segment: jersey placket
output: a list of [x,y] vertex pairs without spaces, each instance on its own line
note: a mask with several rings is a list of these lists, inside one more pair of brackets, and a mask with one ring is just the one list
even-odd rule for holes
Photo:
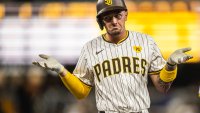
[[[123,56],[123,52],[121,50],[122,46],[125,42],[127,39],[126,40],[118,44],[113,44],[114,49],[115,48],[116,55],[119,59],[120,58]],[[122,81],[123,83],[122,78],[120,78],[121,86],[121,87],[123,91],[123,95],[126,102],[126,105],[130,105],[128,100],[130,99],[127,99],[128,94],[129,95],[128,91],[123,87],[125,86],[122,86]],[[126,106],[127,108],[130,106]],[[120,75],[121,73],[118,74]],[[122,108],[121,107],[121,109],[122,109]],[[119,77],[120,77],[120,76],[119,76]]]

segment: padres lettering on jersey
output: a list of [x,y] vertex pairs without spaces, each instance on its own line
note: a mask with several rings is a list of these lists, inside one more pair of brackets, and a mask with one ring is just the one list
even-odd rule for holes
[[[131,73],[140,74],[140,73],[144,76],[146,69],[145,67],[147,66],[147,61],[145,59],[141,59],[140,64],[138,63],[140,59],[136,57],[131,57],[133,58],[127,57],[123,57],[119,58],[115,58],[110,60],[103,61],[103,63],[99,63],[94,66],[95,74],[96,74],[99,81],[100,83],[100,77],[99,79],[100,74],[103,74],[104,77],[108,77],[109,76],[118,74],[122,72],[123,73]],[[139,70],[139,66],[140,65],[141,65],[142,70]]]
[[110,43],[105,40],[104,39],[103,35],[96,38],[92,40],[85,44],[83,48],[76,67],[73,73],[75,75],[82,81],[86,84],[90,85],[95,86],[95,93],[96,97],[97,109],[101,111],[106,111],[129,112],[138,112],[142,110],[146,109],[150,107],[150,100],[148,91],[147,86],[148,74],[156,74],[153,72],[158,72],[165,66],[165,61],[162,56],[159,49],[152,38],[145,34],[140,33],[136,32],[128,31],[127,38],[120,43],[116,44]]

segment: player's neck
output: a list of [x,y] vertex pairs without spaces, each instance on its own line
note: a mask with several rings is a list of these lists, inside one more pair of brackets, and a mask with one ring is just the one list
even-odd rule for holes
[[113,35],[109,35],[108,32],[105,36],[105,39],[109,42],[117,44],[121,42],[121,40],[125,40],[123,39],[127,38],[127,32],[125,29],[121,34],[112,36]]

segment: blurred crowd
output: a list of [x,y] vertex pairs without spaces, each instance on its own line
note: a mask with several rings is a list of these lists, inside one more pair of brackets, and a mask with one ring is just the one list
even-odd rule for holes
[[95,112],[96,108],[95,107],[95,102],[91,102],[89,101],[94,101],[94,99],[88,99],[92,97],[89,97],[84,100],[78,101],[66,90],[64,86],[60,80],[58,76],[54,76],[53,74],[48,74],[41,70],[35,67],[31,67],[26,69],[24,68],[14,67],[16,68],[2,69],[0,71],[0,113],[90,113]]
[[[0,113],[97,113],[96,104],[95,106],[94,88],[90,95],[86,99],[82,100],[76,100],[73,96],[64,86],[58,76],[54,73],[50,72],[46,72],[38,68],[34,67],[10,67],[1,67],[0,70]],[[156,91],[154,87],[152,87],[150,82],[149,89],[152,101],[152,105],[150,109],[150,113],[200,113],[200,107],[199,109],[200,102],[198,96],[198,87],[190,85],[191,86],[176,88],[172,88],[168,94],[161,94]]]

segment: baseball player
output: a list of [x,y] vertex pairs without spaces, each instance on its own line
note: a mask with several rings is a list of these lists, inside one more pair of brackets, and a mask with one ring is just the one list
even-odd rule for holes
[[95,87],[96,103],[97,108],[100,113],[148,113],[148,109],[150,106],[150,100],[148,90],[147,91],[148,76],[150,77],[158,91],[163,92],[167,92],[176,76],[177,72],[177,64],[183,63],[192,58],[192,56],[184,53],[191,50],[191,48],[185,48],[177,50],[171,54],[167,61],[164,60],[158,47],[152,38],[148,35],[141,33],[133,31],[126,30],[125,25],[127,18],[127,8],[123,0],[98,0],[97,5],[97,21],[99,25],[101,30],[106,29],[106,33],[101,35],[85,44],[82,50],[77,64],[75,70],[71,73],[61,64],[55,59],[49,56],[43,54],[39,55],[43,60],[36,62],[38,61],[32,63],[36,65],[48,70],[56,71],[60,76],[64,84],[73,95],[79,99],[85,98],[89,93],[92,87]]

